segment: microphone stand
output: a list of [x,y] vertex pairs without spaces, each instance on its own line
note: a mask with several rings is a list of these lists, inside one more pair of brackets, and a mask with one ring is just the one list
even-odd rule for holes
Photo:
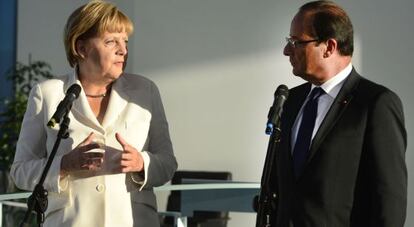
[[51,153],[44,168],[40,179],[37,185],[36,185],[32,194],[28,199],[27,203],[28,209],[25,214],[24,218],[19,227],[24,227],[29,226],[28,220],[33,210],[37,213],[37,222],[40,227],[42,227],[44,220],[45,220],[44,213],[46,211],[48,204],[47,198],[48,194],[47,190],[44,189],[43,184],[46,178],[48,172],[53,161],[55,155],[60,144],[61,139],[65,139],[69,137],[68,128],[69,128],[70,120],[68,116],[71,104],[66,110],[58,132],[56,140]]
[[275,214],[276,210],[277,191],[272,191],[270,187],[271,175],[276,157],[281,134],[280,123],[280,118],[277,118],[277,122],[271,122],[270,128],[269,130],[269,125],[265,132],[270,133],[270,135],[267,152],[261,181],[261,188],[260,195],[254,198],[254,207],[257,212],[256,223],[256,227],[271,227],[271,222],[272,218],[271,216]]

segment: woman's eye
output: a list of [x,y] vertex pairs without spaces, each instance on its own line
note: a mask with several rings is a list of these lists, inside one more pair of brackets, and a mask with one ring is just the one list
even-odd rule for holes
[[116,44],[115,43],[115,41],[113,40],[107,40],[105,43],[105,44],[110,45]]

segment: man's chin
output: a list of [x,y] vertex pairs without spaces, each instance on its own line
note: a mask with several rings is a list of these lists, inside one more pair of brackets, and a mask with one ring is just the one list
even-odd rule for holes
[[302,75],[297,69],[296,71],[294,67],[292,70],[293,75],[297,76],[298,77],[303,77],[300,75]]
[[292,71],[293,75],[295,75],[297,77],[301,78],[305,80],[307,80],[307,77],[305,73],[296,71],[293,69]]

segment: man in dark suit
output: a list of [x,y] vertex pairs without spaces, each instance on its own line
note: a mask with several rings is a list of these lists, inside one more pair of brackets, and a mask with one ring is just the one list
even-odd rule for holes
[[285,104],[281,123],[282,135],[275,161],[277,166],[272,171],[272,188],[278,193],[275,215],[272,216],[272,227],[402,227],[405,223],[407,196],[407,173],[405,161],[406,135],[402,105],[397,95],[385,87],[372,82],[360,76],[353,67],[351,62],[353,50],[353,29],[349,17],[341,7],[330,1],[317,1],[304,4],[292,20],[288,42],[284,49],[284,54],[289,57],[293,70],[293,74],[302,78],[308,82],[290,90],[289,97]]

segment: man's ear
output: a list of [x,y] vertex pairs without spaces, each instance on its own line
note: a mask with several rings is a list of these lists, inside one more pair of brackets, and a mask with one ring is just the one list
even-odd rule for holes
[[86,47],[86,42],[83,40],[77,40],[75,46],[77,52],[81,58],[85,58],[87,54]]
[[336,40],[331,38],[332,39],[328,39],[325,43],[326,43],[326,48],[323,55],[326,59],[327,58],[329,57],[337,51],[338,46],[337,46],[338,44]]

